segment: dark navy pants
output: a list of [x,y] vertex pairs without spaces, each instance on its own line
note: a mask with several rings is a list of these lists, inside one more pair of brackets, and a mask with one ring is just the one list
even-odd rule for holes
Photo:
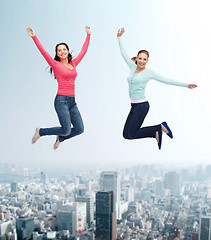
[[126,121],[123,132],[123,137],[126,139],[131,139],[150,138],[154,138],[156,137],[156,133],[157,131],[161,131],[161,124],[152,126],[144,127],[141,128],[141,127],[146,116],[149,110],[149,104],[147,100],[146,102],[138,103],[132,103],[131,105],[131,109]]

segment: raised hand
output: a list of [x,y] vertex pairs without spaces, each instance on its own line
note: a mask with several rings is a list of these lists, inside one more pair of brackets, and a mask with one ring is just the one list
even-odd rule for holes
[[124,33],[125,32],[124,28],[121,28],[121,30],[118,30],[117,37],[121,37]]
[[90,27],[86,26],[85,25],[85,30],[87,34],[90,34],[90,29],[89,31]]
[[188,84],[188,88],[191,89],[198,87],[196,84]]
[[29,27],[27,29],[27,33],[32,37],[36,35],[33,29]]

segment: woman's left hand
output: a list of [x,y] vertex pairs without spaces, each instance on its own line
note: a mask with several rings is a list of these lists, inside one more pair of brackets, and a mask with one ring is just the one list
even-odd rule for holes
[[90,27],[86,26],[85,25],[85,30],[87,34],[90,34],[90,29],[89,31]]
[[196,84],[188,84],[188,88],[191,89],[198,87]]

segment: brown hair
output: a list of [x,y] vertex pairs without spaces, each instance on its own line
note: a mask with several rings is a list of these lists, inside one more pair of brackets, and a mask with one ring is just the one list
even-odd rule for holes
[[136,65],[137,63],[136,58],[137,58],[139,54],[144,53],[146,54],[149,59],[149,52],[146,50],[140,50],[137,55],[137,57],[132,57],[131,60],[135,62]]
[[[60,43],[56,45],[55,50],[55,54],[56,52],[54,59],[55,60],[60,62],[60,59],[57,55],[57,50],[58,46],[63,45],[65,45],[68,51],[69,51],[69,47],[68,46],[66,43]],[[71,62],[72,58],[72,54],[70,52],[68,55],[68,63]],[[50,67],[50,74],[55,76],[53,77],[56,79],[55,75],[54,75],[52,67]]]

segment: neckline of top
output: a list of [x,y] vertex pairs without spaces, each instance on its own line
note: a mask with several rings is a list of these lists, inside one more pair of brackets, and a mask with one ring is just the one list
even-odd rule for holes
[[134,75],[138,75],[137,74],[141,73],[147,69],[148,68],[146,68],[141,71],[137,73],[135,73],[135,71],[138,69],[136,68],[134,72],[134,73]]
[[68,67],[68,66],[61,62],[60,63],[66,67],[71,70],[74,70],[75,68],[71,62],[68,63],[72,65],[70,66],[74,67],[72,69]]

